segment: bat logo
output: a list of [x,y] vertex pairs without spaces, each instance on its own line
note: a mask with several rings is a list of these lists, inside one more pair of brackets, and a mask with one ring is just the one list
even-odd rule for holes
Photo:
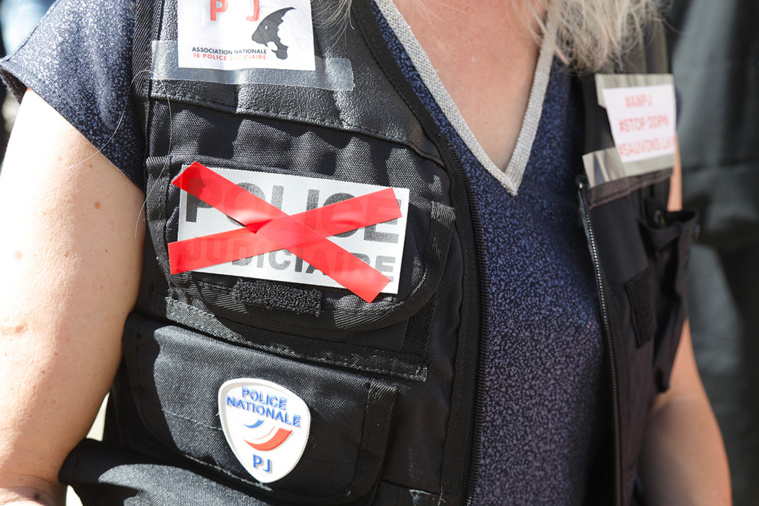
[[266,46],[271,42],[275,43],[276,48],[273,52],[277,58],[282,60],[287,59],[288,46],[283,45],[278,34],[279,28],[283,21],[283,16],[289,11],[295,9],[292,7],[288,7],[276,11],[270,14],[263,19],[255,31],[252,36],[252,40],[257,43]]

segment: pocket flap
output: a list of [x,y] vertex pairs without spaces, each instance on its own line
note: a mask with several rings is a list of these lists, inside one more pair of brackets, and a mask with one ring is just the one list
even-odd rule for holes
[[[167,447],[217,474],[233,480],[257,495],[266,495],[291,503],[308,504],[341,503],[353,501],[371,492],[378,482],[385,456],[397,392],[395,388],[382,382],[335,370],[299,363],[276,356],[218,341],[188,330],[132,316],[127,323],[124,352],[135,403],[146,428]],[[309,435],[301,457],[290,472],[280,479],[265,484],[253,478],[228,444],[219,415],[218,398],[220,387],[231,378],[261,378],[293,393],[307,405],[311,419]],[[268,458],[263,450],[259,455],[262,459]],[[277,466],[274,457],[268,465]]]

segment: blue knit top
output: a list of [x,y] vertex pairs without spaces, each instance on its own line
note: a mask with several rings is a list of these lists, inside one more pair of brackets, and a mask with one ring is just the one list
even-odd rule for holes
[[603,348],[591,263],[579,218],[574,180],[581,170],[582,122],[570,75],[555,64],[548,87],[540,124],[517,196],[510,196],[498,182],[473,161],[466,168],[478,198],[489,277],[490,319],[480,476],[477,491],[477,504],[582,504],[600,436],[605,428]]

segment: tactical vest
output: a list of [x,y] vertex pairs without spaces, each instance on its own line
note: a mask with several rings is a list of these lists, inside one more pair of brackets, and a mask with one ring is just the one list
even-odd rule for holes
[[[138,1],[134,51],[135,94],[147,143],[145,161],[148,233],[139,301],[127,322],[124,337],[124,360],[112,392],[105,442],[127,455],[116,465],[101,464],[100,485],[111,482],[110,489],[81,487],[80,493],[101,501],[135,497],[154,502],[281,504],[461,504],[472,500],[477,478],[488,311],[479,212],[462,165],[404,73],[371,1],[355,0],[344,27],[328,23],[327,1],[312,1],[316,70],[312,81],[300,83],[298,73],[268,71],[227,83],[217,74],[184,74],[170,58],[177,39],[177,1]],[[186,201],[172,181],[194,161],[214,170],[245,171],[339,184],[346,182],[408,189],[408,211],[397,293],[382,293],[368,302],[347,289],[194,271],[173,274],[168,245],[178,240],[180,221],[207,204]],[[601,504],[630,504],[647,410],[655,395],[666,387],[684,316],[684,265],[694,225],[691,214],[666,212],[668,169],[593,185],[586,176],[578,179],[578,204],[597,278],[612,395],[612,437],[604,446],[603,466],[609,475],[594,477],[590,496]],[[307,439],[295,467],[276,481],[257,479],[247,469],[277,466],[263,458],[244,463],[236,456],[226,437],[220,414],[229,405],[278,420],[297,432],[300,416],[275,410],[285,405],[270,391],[265,400],[243,388],[230,402],[218,393],[229,380],[257,378],[292,393],[307,406],[310,418]],[[614,147],[606,112],[600,105],[594,76],[584,77],[586,150],[601,173],[613,172],[613,157],[602,156]],[[656,31],[643,49],[629,56],[621,68],[633,75],[666,72],[662,34]],[[323,207],[328,196],[323,190],[309,208]],[[279,265],[298,258],[260,255]]]

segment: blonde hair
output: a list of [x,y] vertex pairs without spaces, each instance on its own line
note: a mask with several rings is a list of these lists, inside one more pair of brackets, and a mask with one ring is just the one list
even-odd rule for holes
[[556,23],[556,31],[555,40],[559,56],[568,64],[579,71],[596,71],[609,62],[618,62],[625,53],[637,45],[643,43],[643,29],[648,22],[660,20],[660,12],[656,0],[552,0],[548,8],[555,11],[550,13]]
[[[619,61],[624,54],[643,40],[643,28],[647,23],[660,18],[657,0],[503,0],[507,1],[523,1],[533,6],[540,1],[549,1],[550,16],[556,21],[556,30],[554,40],[559,57],[577,71],[596,71],[609,62]],[[352,0],[334,0],[334,10],[329,17],[331,21],[337,21],[347,16]],[[535,35],[550,36],[542,19],[538,19],[543,33]]]

